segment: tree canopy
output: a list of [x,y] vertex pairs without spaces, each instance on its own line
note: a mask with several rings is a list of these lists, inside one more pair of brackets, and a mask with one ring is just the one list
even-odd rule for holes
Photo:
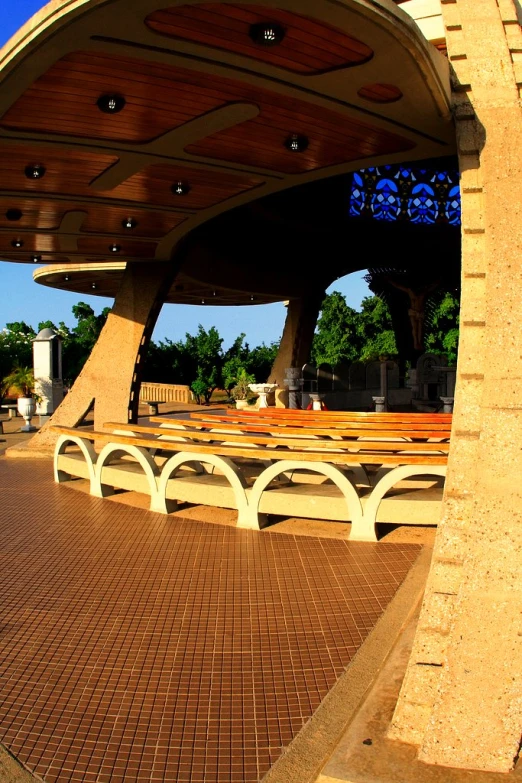
[[[149,381],[190,385],[197,400],[208,403],[215,388],[224,389],[230,393],[245,374],[257,382],[264,382],[268,378],[278,350],[278,342],[250,348],[242,332],[227,350],[223,350],[223,340],[214,326],[207,330],[200,324],[196,335],[186,334],[184,340],[173,341],[168,339],[150,343],[145,363],[143,378]],[[335,291],[324,298],[311,351],[311,361],[316,365],[327,364],[333,367],[341,363],[349,364],[355,361],[373,361],[384,355],[390,358],[397,358],[397,348],[389,310],[384,300],[377,296],[365,297],[359,311],[350,307],[341,293]],[[17,366],[32,366],[32,342],[40,330],[47,327],[53,328],[62,338],[64,378],[65,385],[71,385],[79,374],[97,340],[110,312],[106,307],[97,315],[91,306],[79,301],[72,309],[77,324],[70,330],[62,321],[57,327],[51,320],[39,323],[37,331],[24,321],[8,323],[0,333],[0,379],[8,375]],[[446,355],[450,364],[456,361],[458,345],[459,302],[455,294],[445,292],[431,302],[426,321],[425,350]]]
[[[362,302],[360,312],[347,305],[345,298],[341,293],[335,291],[324,298],[311,351],[311,360],[316,366],[327,364],[333,367],[341,363],[351,363],[355,361],[373,361],[384,355],[390,358],[398,358],[398,351],[390,313],[386,302],[379,296],[367,296]],[[425,350],[445,355],[450,364],[454,364],[457,358],[459,327],[459,302],[454,293],[444,292],[434,300],[427,315],[424,343]]]

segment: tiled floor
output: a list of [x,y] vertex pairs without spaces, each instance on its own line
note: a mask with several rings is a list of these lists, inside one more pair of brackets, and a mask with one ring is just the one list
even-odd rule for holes
[[99,500],[53,483],[49,462],[0,460],[0,740],[27,766],[47,781],[98,783],[161,781],[175,783],[253,783],[260,780],[331,689],[399,586],[419,553],[419,546],[407,544],[368,544],[252,531],[163,516],[121,504]]

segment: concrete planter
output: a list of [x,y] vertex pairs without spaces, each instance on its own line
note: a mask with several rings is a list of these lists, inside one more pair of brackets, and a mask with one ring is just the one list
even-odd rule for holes
[[17,406],[19,414],[24,418],[26,422],[25,426],[21,428],[21,432],[29,432],[37,430],[31,423],[31,419],[34,415],[36,410],[36,402],[34,397],[19,397],[17,401]]

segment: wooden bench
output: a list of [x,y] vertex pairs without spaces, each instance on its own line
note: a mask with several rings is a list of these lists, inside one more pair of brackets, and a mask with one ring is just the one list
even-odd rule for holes
[[351,540],[376,541],[375,521],[417,524],[437,524],[441,495],[440,488],[429,490],[424,504],[415,503],[416,517],[408,520],[407,507],[410,501],[418,499],[419,488],[403,486],[393,497],[384,497],[398,482],[425,475],[444,477],[446,469],[449,442],[429,443],[425,432],[416,433],[417,439],[406,440],[402,431],[385,430],[382,441],[374,439],[361,441],[355,432],[363,431],[363,437],[370,437],[367,429],[355,430],[343,439],[334,431],[323,437],[301,438],[271,433],[257,434],[223,428],[221,432],[201,422],[170,418],[162,426],[108,423],[103,433],[56,426],[52,428],[60,435],[55,450],[55,478],[59,483],[74,476],[89,479],[91,494],[101,497],[113,493],[115,489],[133,490],[150,494],[150,510],[168,513],[178,501],[238,509],[238,527],[257,529],[265,523],[267,514],[287,515],[352,522]]
[[[201,412],[193,412],[189,414],[191,419],[210,424],[229,426],[233,424],[244,430],[255,431],[269,431],[276,428],[284,428],[286,433],[292,430],[296,432],[322,432],[343,431],[347,433],[351,430],[362,429],[367,431],[392,429],[396,431],[416,431],[433,432],[432,437],[437,437],[437,432],[450,432],[451,423],[443,420],[437,421],[415,420],[411,422],[406,421],[347,419],[328,421],[314,419],[304,422],[297,419],[271,418],[267,416],[255,417],[230,414],[216,414]],[[159,417],[155,417],[154,421],[164,421]]]
[[404,412],[379,412],[345,411],[307,411],[296,409],[266,407],[257,409],[244,409],[240,411],[236,409],[228,409],[227,415],[241,415],[247,417],[281,417],[300,418],[304,420],[318,419],[327,420],[354,420],[409,421],[421,420],[428,421],[451,421],[453,413],[428,413],[408,411]]
[[14,418],[19,415],[18,412],[18,408],[17,404],[5,404],[0,407],[4,409],[8,410],[8,414],[9,418]]

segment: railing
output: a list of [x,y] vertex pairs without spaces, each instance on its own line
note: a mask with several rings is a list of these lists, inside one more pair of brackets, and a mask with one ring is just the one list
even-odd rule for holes
[[193,395],[188,385],[167,384],[146,382],[141,384],[140,393],[140,401],[145,402],[160,402],[164,403],[171,402],[189,403],[193,401]]

